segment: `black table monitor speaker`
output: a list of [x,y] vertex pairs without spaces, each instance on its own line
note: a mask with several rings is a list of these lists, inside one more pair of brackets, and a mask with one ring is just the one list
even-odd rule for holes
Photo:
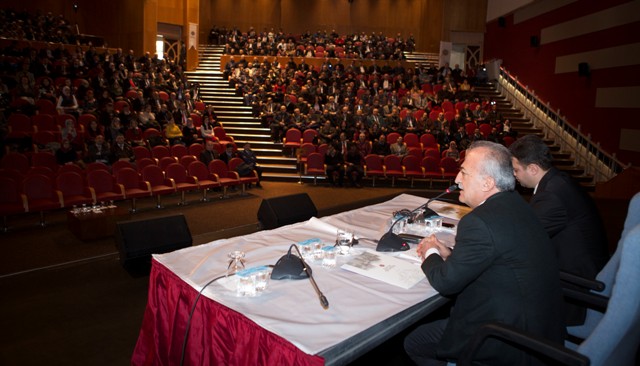
[[120,253],[120,262],[125,268],[134,266],[150,264],[151,254],[157,254],[164,253],[188,247],[192,245],[192,237],[184,215],[175,215],[151,219],[123,221],[117,223],[115,236],[117,245]]
[[305,193],[291,195],[272,198],[263,200],[259,208],[257,215],[263,229],[274,229],[283,226],[307,220],[317,215],[317,210],[310,197]]

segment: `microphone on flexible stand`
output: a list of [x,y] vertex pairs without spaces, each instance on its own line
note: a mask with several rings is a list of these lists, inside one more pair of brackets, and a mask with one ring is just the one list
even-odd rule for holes
[[451,193],[455,191],[459,188],[457,184],[453,184],[444,191],[438,195],[434,197],[429,199],[426,203],[415,210],[414,211],[414,212],[418,211],[423,208],[424,208],[423,218],[424,217],[438,216],[438,213],[433,210],[428,208],[428,206],[432,201],[437,200],[443,196],[447,194]]
[[406,214],[395,220],[389,229],[380,239],[377,246],[376,251],[383,252],[388,252],[405,251],[411,249],[405,238],[393,233],[394,226],[400,221],[409,217],[409,219],[413,219],[414,214],[419,210],[424,209],[423,217],[429,217],[439,215],[433,210],[428,208],[429,203],[440,198],[445,195],[455,191],[458,189],[458,185],[454,184],[438,195],[430,199],[424,204],[413,210],[410,214]]
[[[296,244],[292,244],[289,249],[287,254],[280,258],[272,270],[271,278],[275,280],[286,279],[300,279],[309,278],[314,289],[318,296],[321,305],[324,309],[328,309],[329,304],[327,299],[319,289],[312,275],[311,269],[304,260]],[[299,256],[291,253],[292,248],[294,247]]]

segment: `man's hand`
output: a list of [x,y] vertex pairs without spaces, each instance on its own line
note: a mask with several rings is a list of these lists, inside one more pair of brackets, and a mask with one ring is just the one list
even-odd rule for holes
[[441,257],[446,260],[451,253],[451,249],[447,248],[440,240],[438,240],[434,234],[429,236],[422,239],[418,246],[416,250],[418,255],[424,260],[425,259],[427,250],[432,248],[436,249]]

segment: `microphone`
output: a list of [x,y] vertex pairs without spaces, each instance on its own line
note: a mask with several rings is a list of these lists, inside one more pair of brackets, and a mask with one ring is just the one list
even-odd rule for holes
[[[286,279],[303,279],[309,277],[302,259],[302,256],[298,257],[291,253],[293,247],[298,247],[293,243],[286,254],[278,260],[273,269],[271,275],[271,279],[277,280]],[[310,268],[308,273],[311,273]]]
[[428,217],[435,216],[439,215],[433,210],[428,208],[428,206],[432,201],[437,200],[443,196],[447,194],[451,193],[459,189],[459,188],[457,184],[453,184],[444,191],[438,195],[434,197],[429,199],[426,203],[415,210],[413,211],[417,211],[424,207],[424,210],[423,217]]
[[[280,258],[272,270],[271,278],[275,280],[286,279],[300,279],[309,278],[314,289],[318,296],[321,305],[324,309],[328,309],[329,303],[327,299],[319,289],[312,275],[311,269],[304,260],[296,244],[292,244],[289,249],[287,254]],[[295,248],[296,252],[298,252],[299,257],[291,253],[292,248]]]
[[420,206],[408,214],[405,214],[393,222],[393,223],[389,229],[380,239],[377,246],[376,251],[383,252],[388,252],[405,251],[410,249],[407,239],[393,233],[394,226],[400,221],[408,217],[411,219],[415,213],[421,209],[424,209],[423,217],[438,216],[435,211],[428,208],[429,203],[437,199],[458,189],[458,185],[454,184],[438,195],[428,200],[425,204]]

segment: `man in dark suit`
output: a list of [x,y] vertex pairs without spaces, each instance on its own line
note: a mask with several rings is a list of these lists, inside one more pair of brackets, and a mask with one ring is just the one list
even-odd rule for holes
[[[459,199],[474,209],[459,221],[454,250],[448,248],[433,235],[422,240],[416,251],[424,258],[422,268],[432,286],[443,295],[457,298],[449,319],[439,320],[420,326],[405,339],[405,350],[418,365],[445,365],[447,360],[455,362],[471,337],[481,325],[490,322],[501,322],[560,344],[563,340],[562,299],[558,269],[554,249],[543,227],[537,220],[532,210],[514,189],[515,184],[509,151],[503,145],[481,140],[469,148],[456,180],[461,191]],[[477,355],[477,361],[489,365],[522,365],[528,362],[527,356],[502,343],[490,340],[486,342]]]
[[[527,135],[515,141],[510,147],[515,176],[522,186],[535,189],[530,204],[551,239],[557,253],[560,270],[584,277],[594,279],[599,272],[608,261],[608,249],[605,229],[595,204],[589,195],[565,173],[553,167],[551,154],[547,145],[536,135]],[[578,325],[584,323],[585,311],[584,307],[571,306],[567,307],[567,325]]]

